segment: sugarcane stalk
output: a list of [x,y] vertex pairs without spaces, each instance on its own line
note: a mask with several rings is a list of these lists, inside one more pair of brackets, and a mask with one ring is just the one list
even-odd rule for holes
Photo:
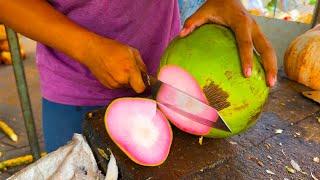
[[[29,164],[33,162],[33,156],[31,155],[26,155],[22,156],[11,159],[0,162],[0,171],[6,170],[7,168],[14,167],[18,166],[23,165]],[[41,157],[45,156],[48,153],[43,152],[42,154],[41,152]]]
[[0,120],[0,128],[12,141],[16,142],[18,141],[18,137],[16,133],[14,132],[12,128],[7,125],[3,120]]

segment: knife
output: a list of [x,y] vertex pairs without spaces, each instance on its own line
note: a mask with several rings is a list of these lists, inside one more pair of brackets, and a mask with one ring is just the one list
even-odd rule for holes
[[195,105],[197,108],[206,112],[213,112],[217,115],[216,118],[212,119],[201,117],[190,112],[188,112],[188,109],[179,107],[175,105],[170,103],[170,100],[164,103],[157,102],[157,103],[162,105],[191,120],[207,126],[216,128],[225,131],[231,132],[231,130],[225,122],[224,120],[217,110],[209,105],[203,102],[192,96],[181,90],[176,88],[171,85],[166,83],[159,80],[155,77],[142,72],[142,78],[144,82],[145,86],[150,88],[153,99],[156,99],[156,96],[160,88],[161,87],[165,87],[166,89],[167,90],[173,94],[177,95],[179,98],[179,103],[189,103]]
[[318,103],[320,103],[320,91],[306,91],[301,93],[303,94],[303,95],[308,98],[313,100]]

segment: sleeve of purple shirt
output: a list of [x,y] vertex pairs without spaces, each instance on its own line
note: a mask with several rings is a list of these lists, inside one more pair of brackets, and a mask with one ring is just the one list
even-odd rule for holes
[[[155,74],[158,68],[161,56],[169,43],[178,33],[180,29],[180,19],[178,1],[172,0],[141,0],[137,1],[121,0],[55,0],[52,4],[56,9],[78,24],[102,36],[114,39],[134,47],[139,50],[150,74]],[[130,89],[124,89],[110,90],[97,81],[87,68],[62,53],[57,51],[38,42],[36,56],[36,60],[40,75],[41,92],[44,98],[54,102],[69,105],[89,106],[106,105],[114,98],[137,95]]]

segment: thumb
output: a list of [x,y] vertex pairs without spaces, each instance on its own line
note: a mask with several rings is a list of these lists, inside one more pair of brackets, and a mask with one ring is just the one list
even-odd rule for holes
[[199,12],[199,10],[196,12],[187,19],[184,24],[183,28],[180,33],[180,37],[184,37],[190,34],[195,28],[200,26],[208,22],[210,20],[202,13],[201,9]]

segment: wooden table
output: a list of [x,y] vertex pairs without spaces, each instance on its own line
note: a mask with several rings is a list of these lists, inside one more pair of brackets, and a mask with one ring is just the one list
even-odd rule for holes
[[[309,89],[303,86],[286,79],[282,72],[280,77],[278,84],[271,92],[267,103],[256,125],[244,133],[227,139],[203,139],[203,145],[198,144],[198,137],[192,136],[173,128],[174,134],[173,142],[169,156],[167,160],[163,165],[156,167],[145,167],[137,165],[127,158],[109,138],[105,129],[103,119],[104,113],[104,109],[91,112],[86,118],[84,122],[84,133],[95,155],[101,170],[105,173],[107,162],[98,151],[98,147],[108,153],[108,147],[115,155],[120,172],[121,179],[222,179],[282,179],[286,178],[291,179],[311,179],[311,171],[316,177],[320,178],[320,164],[313,161],[314,157],[320,157],[320,123],[317,119],[320,115],[320,106],[314,102],[301,96],[301,92]],[[291,160],[297,162],[306,174],[298,172],[292,174],[287,171],[285,167],[290,165]],[[274,133],[276,129],[281,129],[284,131],[280,134]]]

